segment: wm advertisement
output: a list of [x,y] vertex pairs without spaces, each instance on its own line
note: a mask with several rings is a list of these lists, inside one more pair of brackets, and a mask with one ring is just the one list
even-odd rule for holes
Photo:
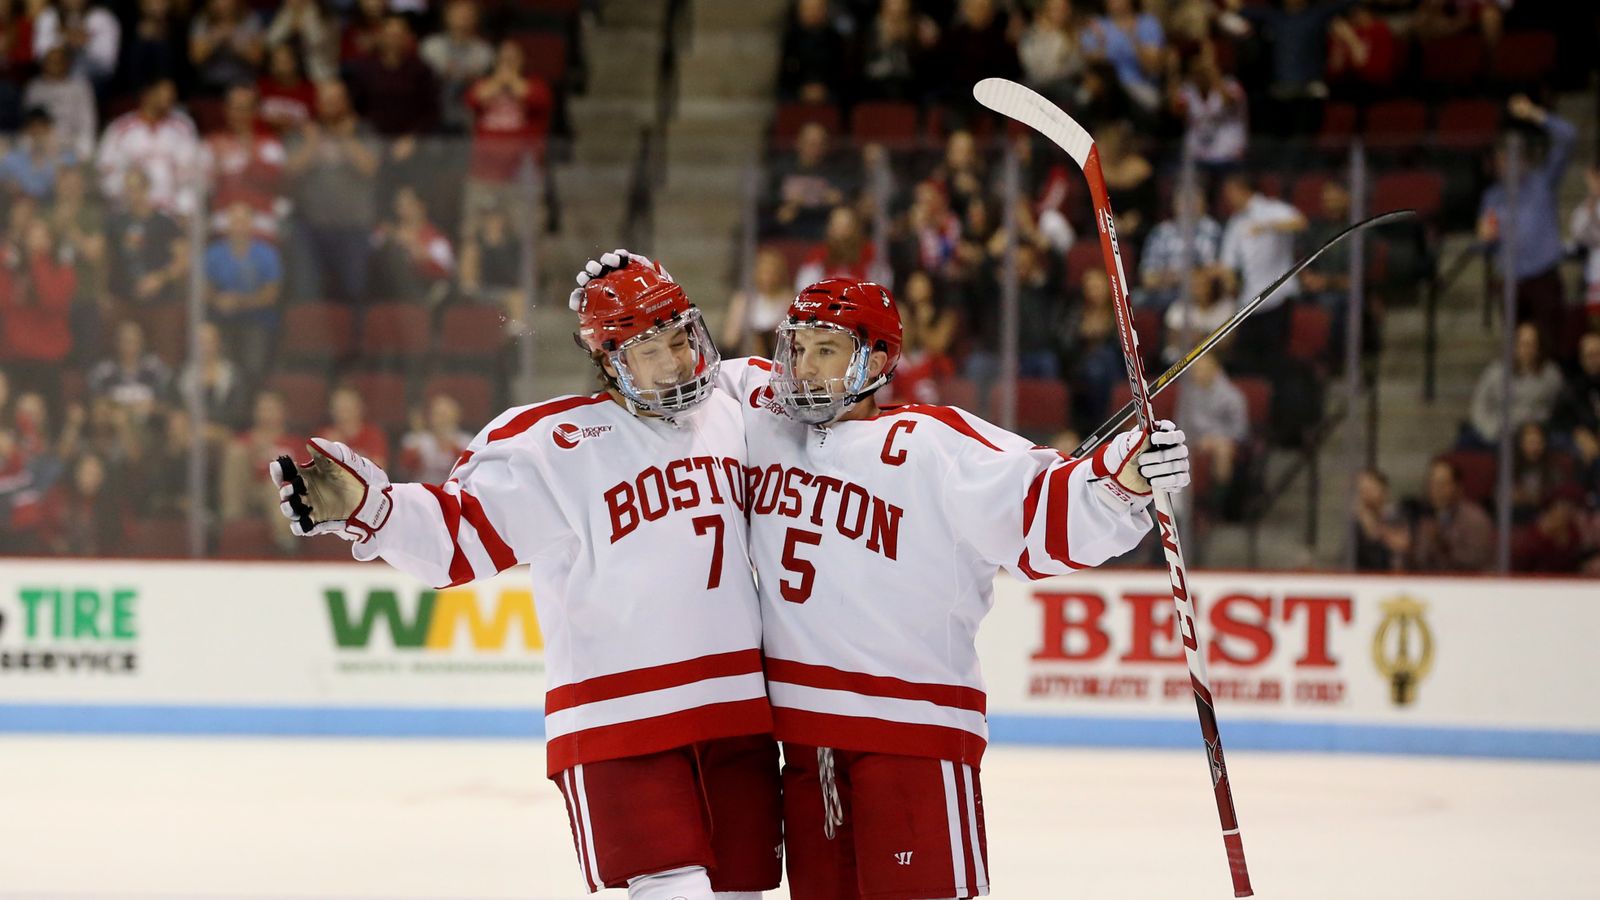
[[[492,710],[526,718],[543,703],[543,638],[534,598],[522,569],[462,588],[433,591],[382,565],[322,564],[45,563],[8,561],[0,570],[0,730],[26,730],[52,708],[96,715],[137,731],[141,716],[221,709],[238,730],[249,730],[255,710],[319,711],[334,716],[345,733],[362,733],[358,712],[376,710],[391,716],[459,710],[462,716],[433,716],[438,734],[471,734]],[[1294,576],[1209,572],[1195,574],[1191,582],[1225,741],[1248,747],[1251,722],[1311,734],[1330,747],[1352,733],[1454,735],[1462,732],[1564,736],[1600,759],[1600,705],[1592,700],[1585,663],[1600,622],[1595,585],[1578,581]],[[1195,727],[1192,692],[1163,572],[1091,572],[1029,584],[1001,576],[979,641],[995,738],[1142,743],[1153,726]],[[1076,722],[1077,734],[1044,726]]]

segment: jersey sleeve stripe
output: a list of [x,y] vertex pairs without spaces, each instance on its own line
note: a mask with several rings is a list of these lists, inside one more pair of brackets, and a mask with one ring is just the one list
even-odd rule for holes
[[452,587],[472,581],[475,576],[473,569],[459,542],[459,530],[461,515],[461,507],[459,501],[438,485],[425,484],[422,486],[431,493],[439,504],[444,523],[452,548],[452,557],[449,569],[450,583],[445,586]]
[[547,692],[545,700],[546,715],[578,706],[635,694],[675,687],[707,679],[760,672],[762,668],[761,652],[754,648],[704,656],[682,661],[605,675],[556,687]]
[[489,432],[487,441],[492,442],[516,436],[526,431],[542,419],[576,408],[610,401],[609,396],[602,394],[588,396],[570,397],[534,406],[519,413],[503,425]]
[[820,689],[840,691],[877,697],[928,702],[938,705],[983,714],[986,710],[986,695],[980,690],[958,685],[911,682],[896,678],[847,671],[825,666],[768,658],[767,663],[768,682],[779,682]]
[[774,371],[774,365],[772,362],[760,357],[747,357],[745,361],[747,362],[749,366],[769,372]]
[[479,539],[497,571],[503,571],[516,565],[517,561],[516,554],[504,541],[490,522],[479,500],[463,489],[460,493],[461,514],[478,534]]
[[1068,506],[1071,487],[1070,482],[1072,472],[1083,460],[1077,460],[1054,468],[1048,479],[1048,498],[1046,506],[1045,537],[1045,547],[1052,559],[1061,564],[1078,570],[1086,567],[1070,559],[1069,527],[1070,523]]
[[1048,573],[1042,573],[1034,569],[1031,564],[1029,554],[1029,550],[1025,547],[1017,562],[1017,569],[1023,573],[1028,579],[1037,581],[1049,577],[1053,577]]

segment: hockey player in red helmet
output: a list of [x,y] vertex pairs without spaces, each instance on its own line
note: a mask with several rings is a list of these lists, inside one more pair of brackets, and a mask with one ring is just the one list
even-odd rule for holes
[[570,300],[580,322],[576,340],[597,366],[605,390],[509,409],[484,426],[442,484],[391,484],[384,471],[343,444],[313,438],[306,465],[283,458],[270,465],[294,535],[334,534],[352,542],[355,559],[380,559],[435,586],[456,586],[526,564],[545,641],[547,773],[565,799],[583,883],[591,891],[626,887],[631,900],[753,900],[779,884],[781,835],[778,761],[762,670],[759,606],[747,559],[743,419],[736,400],[715,388],[719,361],[698,311],[666,271],[648,259],[608,254],[586,270]]
[[1154,437],[1136,429],[1116,437],[1091,456],[1072,460],[955,408],[921,404],[879,407],[874,393],[892,378],[902,342],[893,294],[882,284],[831,278],[801,290],[778,329],[776,358],[732,360],[723,364],[718,381],[740,400],[746,423],[750,554],[759,584],[768,693],[784,755],[784,820],[791,896],[798,900],[919,900],[984,896],[989,886],[979,770],[988,735],[975,631],[992,602],[993,582],[1000,569],[1027,580],[1065,574],[1131,551],[1152,527],[1146,509],[1153,489],[1178,490],[1189,482],[1185,436],[1166,422]]
[[[720,358],[698,309],[683,290],[660,265],[640,256],[632,256],[631,263],[601,278],[590,275],[572,293],[569,306],[579,315],[579,329],[574,333],[579,346],[591,353],[606,386],[632,411],[672,419],[706,400],[715,386]],[[597,269],[610,257],[614,269],[623,259],[615,254],[606,254]]]
[[772,385],[776,400],[799,422],[815,425],[831,422],[861,401],[869,398],[891,379],[900,355],[903,334],[897,305],[887,289],[875,283],[834,277],[808,286],[796,297],[778,328]]

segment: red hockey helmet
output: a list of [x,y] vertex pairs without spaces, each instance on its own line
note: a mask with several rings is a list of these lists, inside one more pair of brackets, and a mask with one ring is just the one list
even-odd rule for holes
[[[624,267],[589,281],[575,292],[573,302],[579,316],[579,328],[574,336],[580,346],[593,355],[605,356],[617,373],[611,383],[632,405],[665,416],[685,411],[706,399],[714,386],[720,358],[699,311],[665,269],[644,257],[632,256]],[[687,361],[684,365],[649,373],[642,370],[636,357],[660,342],[685,344],[671,355]]]
[[[776,370],[772,383],[776,397],[792,417],[811,424],[830,422],[851,405],[877,390],[892,378],[902,348],[903,334],[898,308],[890,290],[876,283],[846,278],[829,278],[802,289],[790,306],[785,320],[779,325]],[[804,330],[821,328],[844,334],[852,340],[854,348],[843,376],[804,379],[796,369],[798,334]],[[888,356],[879,372],[870,372],[871,356],[878,351]]]

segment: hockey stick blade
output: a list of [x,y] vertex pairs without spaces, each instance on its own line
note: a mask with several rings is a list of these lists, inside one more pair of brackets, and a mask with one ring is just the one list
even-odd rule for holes
[[[1237,311],[1225,322],[1171,366],[1149,385],[1149,392],[1152,399],[1166,390],[1198,359],[1224,340],[1269,297],[1332,248],[1357,232],[1414,217],[1416,212],[1408,209],[1382,213],[1351,225],[1298,262]],[[1131,399],[1093,431],[1070,455],[1075,458],[1087,455],[1112,436],[1136,413],[1136,403]]]

